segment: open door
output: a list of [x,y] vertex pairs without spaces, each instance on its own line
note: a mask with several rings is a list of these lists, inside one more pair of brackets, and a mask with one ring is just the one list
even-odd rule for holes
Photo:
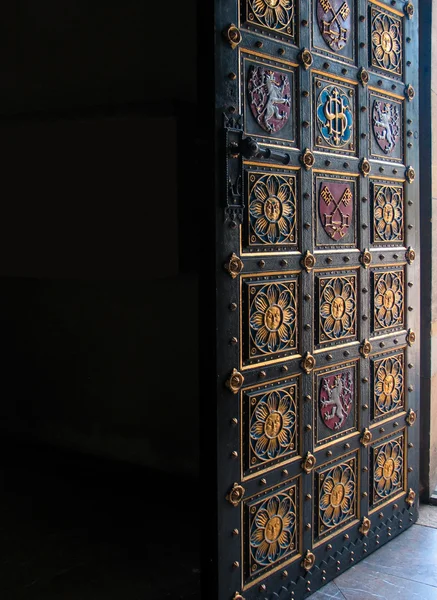
[[303,598],[410,526],[417,516],[418,468],[419,343],[418,184],[418,4],[372,0],[215,0],[216,271],[217,493],[217,547],[211,558],[215,577],[206,597],[227,600]]

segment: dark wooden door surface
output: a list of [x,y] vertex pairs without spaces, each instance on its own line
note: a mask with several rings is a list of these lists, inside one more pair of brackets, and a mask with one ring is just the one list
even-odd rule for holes
[[217,261],[217,485],[218,528],[217,560],[218,586],[211,594],[219,600],[288,599],[305,597],[411,525],[417,516],[419,367],[418,362],[419,297],[418,224],[418,11],[417,3],[339,0],[216,0],[215,70],[217,165],[216,257]]

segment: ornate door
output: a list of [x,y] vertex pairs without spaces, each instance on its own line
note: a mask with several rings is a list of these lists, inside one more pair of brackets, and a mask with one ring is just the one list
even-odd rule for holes
[[217,278],[218,542],[218,600],[303,598],[410,526],[417,516],[419,364],[417,332],[419,328],[418,208],[417,5],[397,0],[216,0],[216,116],[218,191],[216,233]]

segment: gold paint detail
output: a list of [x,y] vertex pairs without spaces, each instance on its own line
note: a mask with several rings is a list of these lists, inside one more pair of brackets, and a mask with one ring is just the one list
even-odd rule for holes
[[310,571],[314,565],[315,563],[316,558],[314,554],[309,550],[307,550],[306,554],[302,562],[302,566],[306,571]]
[[416,336],[415,332],[411,329],[409,329],[407,333],[406,340],[408,344],[410,347],[414,344],[416,340]]
[[363,357],[363,358],[367,358],[370,354],[372,351],[372,346],[370,342],[367,339],[363,341],[360,348],[360,352]]
[[406,259],[408,263],[409,264],[411,265],[413,261],[414,261],[416,257],[416,253],[414,249],[411,247],[410,246],[406,252]]
[[414,504],[416,496],[416,494],[413,489],[410,488],[407,495],[405,499],[405,501],[410,507]]
[[406,417],[406,421],[409,426],[413,426],[415,424],[417,417],[416,413],[415,412],[413,409],[410,409]]
[[307,148],[306,148],[304,152],[300,157],[301,162],[304,166],[306,170],[309,170],[314,166],[315,162],[315,158],[312,152]]
[[408,2],[404,7],[404,11],[408,19],[412,19],[414,15],[414,5],[410,2]]
[[364,87],[368,85],[369,81],[369,74],[367,70],[366,69],[362,67],[359,71],[358,74],[358,78],[359,80],[363,86]]
[[309,69],[313,63],[313,57],[309,49],[305,48],[300,52],[299,57],[299,59],[303,66],[304,66],[305,70]]
[[225,268],[230,275],[234,279],[241,273],[244,267],[244,264],[240,258],[234,253],[233,253],[230,258],[228,262],[225,264]]
[[366,446],[370,444],[373,438],[373,436],[370,430],[366,428],[365,428],[360,439],[360,443],[364,446]]
[[370,163],[367,158],[363,158],[360,163],[360,171],[363,176],[366,177],[370,174],[371,170],[371,166]]
[[309,353],[311,352],[306,352],[306,353],[301,363],[301,366],[303,370],[304,370],[306,374],[310,374],[312,372],[316,365],[316,361],[314,357]]
[[229,494],[226,497],[227,501],[235,507],[236,507],[240,504],[243,499],[245,492],[245,488],[239,484],[235,482]]
[[308,474],[310,474],[314,468],[316,464],[316,457],[312,454],[309,451],[306,455],[304,460],[301,465],[303,470]]
[[359,529],[359,531],[362,535],[367,536],[370,530],[371,526],[371,521],[367,517],[363,517],[362,521],[361,526]]
[[415,91],[414,87],[410,84],[408,84],[405,89],[405,95],[406,97],[409,102],[413,101],[413,100],[415,96]]
[[238,370],[234,368],[230,377],[226,382],[226,385],[231,392],[235,394],[237,394],[241,388],[244,382],[244,377]]
[[305,254],[302,258],[302,265],[305,269],[307,273],[311,272],[311,270],[315,267],[316,263],[316,258],[308,249]]
[[223,35],[230,45],[233,51],[242,41],[242,36],[240,31],[235,24],[231,24],[224,30]]
[[372,256],[368,249],[364,250],[360,256],[360,261],[363,266],[363,267],[367,269],[370,265],[372,261]]
[[414,182],[416,174],[414,169],[412,166],[408,166],[406,170],[405,175],[407,180],[410,184]]

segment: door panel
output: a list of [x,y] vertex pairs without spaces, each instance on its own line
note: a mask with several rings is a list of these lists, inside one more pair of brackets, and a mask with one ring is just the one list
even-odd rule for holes
[[220,600],[244,600],[305,597],[409,526],[417,517],[418,457],[418,295],[418,167],[417,64],[417,6],[412,4],[339,0],[216,0],[216,69],[217,209],[216,216],[217,300],[217,389],[218,589],[212,593]]

